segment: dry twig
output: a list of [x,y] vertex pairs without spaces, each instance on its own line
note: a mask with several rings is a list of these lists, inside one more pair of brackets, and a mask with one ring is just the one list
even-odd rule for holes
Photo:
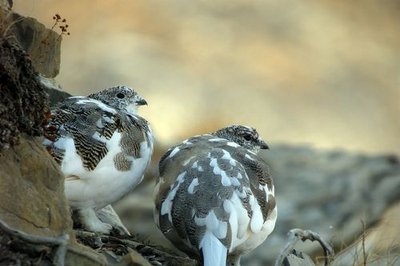
[[278,257],[275,262],[275,266],[281,266],[284,260],[288,255],[292,253],[295,245],[299,240],[304,241],[308,240],[313,241],[318,241],[322,247],[324,251],[325,257],[325,265],[329,264],[334,255],[334,252],[332,248],[329,243],[322,239],[322,237],[318,234],[309,230],[293,229],[288,232],[289,238],[288,242],[280,253]]

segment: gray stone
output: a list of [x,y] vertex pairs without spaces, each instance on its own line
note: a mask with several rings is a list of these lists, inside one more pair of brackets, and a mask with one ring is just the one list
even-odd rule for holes
[[32,60],[36,70],[46,77],[54,77],[59,74],[60,66],[60,50],[62,37],[54,31],[46,28],[44,25],[33,18],[20,16],[20,15],[12,12],[12,23],[14,23],[12,27],[12,33],[16,38],[24,50],[28,53]]
[[73,96],[67,92],[62,90],[62,87],[58,84],[56,80],[52,78],[46,78],[42,76],[40,76],[40,81],[41,83],[44,87],[45,92],[47,93],[49,104],[52,107],[56,105],[58,103],[69,97]]

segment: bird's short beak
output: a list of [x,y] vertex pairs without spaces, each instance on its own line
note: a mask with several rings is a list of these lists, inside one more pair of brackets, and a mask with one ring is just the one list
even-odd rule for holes
[[269,149],[269,147],[266,142],[265,142],[262,140],[260,140],[260,149]]
[[143,99],[139,99],[141,100],[136,101],[136,105],[140,106],[143,105],[147,105],[147,101]]

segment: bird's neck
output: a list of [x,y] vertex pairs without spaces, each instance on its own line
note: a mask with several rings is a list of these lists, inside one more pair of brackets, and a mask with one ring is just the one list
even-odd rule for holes
[[138,109],[136,105],[130,104],[132,105],[128,105],[126,108],[126,111],[131,114],[136,115],[137,115]]

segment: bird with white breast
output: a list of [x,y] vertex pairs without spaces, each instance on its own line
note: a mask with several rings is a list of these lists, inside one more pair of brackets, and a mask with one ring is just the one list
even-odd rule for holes
[[45,127],[45,138],[43,143],[54,159],[58,162],[65,177],[65,194],[71,208],[79,213],[83,227],[88,230],[100,233],[109,233],[113,225],[102,221],[95,215],[97,211],[115,202],[128,193],[142,181],[145,170],[150,162],[153,150],[153,135],[148,122],[137,114],[138,107],[148,103],[133,89],[126,86],[116,86],[85,97],[81,96],[69,97],[52,109],[48,123]]
[[277,215],[273,183],[267,163],[257,154],[262,149],[268,149],[267,145],[261,138],[255,128],[239,125],[233,125],[209,134],[200,135],[188,139],[168,150],[159,162],[159,176],[155,190],[155,220],[162,233],[177,247],[206,266],[240,265],[240,257],[254,249],[262,243],[274,229]]

